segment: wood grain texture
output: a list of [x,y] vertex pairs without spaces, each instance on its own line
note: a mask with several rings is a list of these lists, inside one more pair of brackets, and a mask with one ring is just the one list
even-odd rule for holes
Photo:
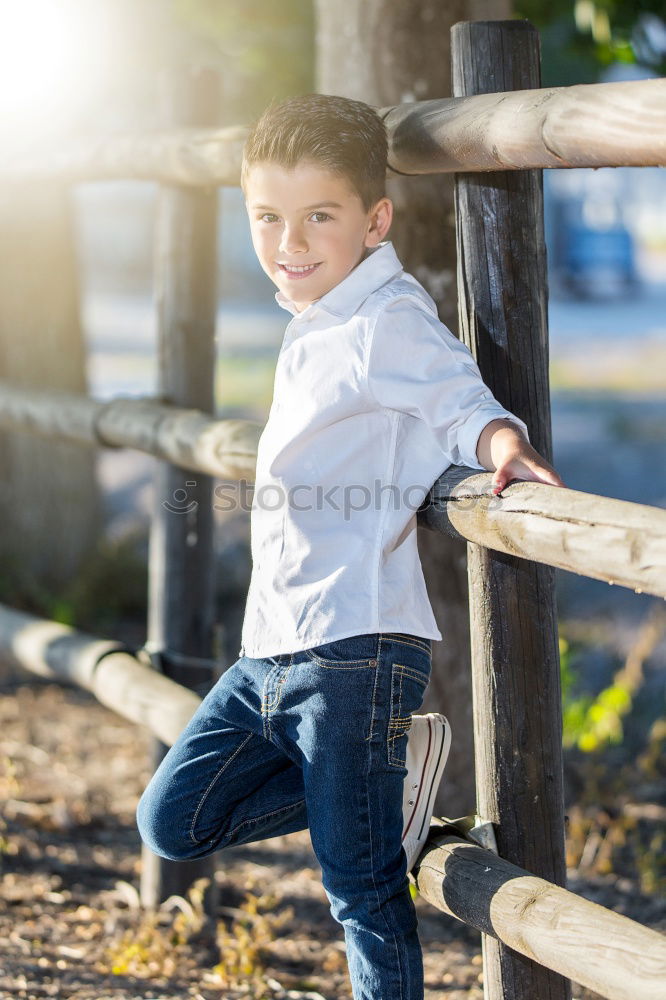
[[[561,740],[561,701],[553,569],[471,543],[468,548],[477,802],[476,813],[494,824],[499,855],[556,884],[565,884],[564,821]],[[548,460],[551,453],[547,328],[547,291],[541,174],[535,171],[456,176],[460,335],[475,356],[483,377],[498,400],[527,423],[532,444]],[[453,89],[458,97],[489,91],[540,86],[539,34],[525,21],[459,23],[452,30]],[[487,936],[483,938],[485,1000],[569,1000],[570,984],[563,978]]]
[[[569,978],[611,1000],[663,1000],[666,977],[666,938],[654,931],[534,875],[467,841],[438,833],[429,840],[416,870],[417,886],[422,896],[439,909],[503,943],[515,953]],[[531,1000],[539,1000],[548,994],[534,992]]]
[[[376,107],[386,121],[390,142],[389,162],[393,171],[409,175],[525,169],[618,166],[666,166],[666,79],[654,79],[504,92],[464,98],[440,98]],[[242,150],[250,126],[240,125],[213,129],[187,129],[139,134],[121,134],[75,140],[51,150],[5,153],[0,158],[0,179],[4,181],[55,178],[70,182],[110,179],[140,179],[193,187],[239,185]]]
[[499,81],[490,81],[490,93],[453,100],[433,100],[382,109],[391,139],[389,162],[394,169],[407,174],[459,171],[483,171],[612,166],[662,166],[666,164],[666,79],[580,85],[542,89],[522,89],[510,94]]
[[509,555],[535,561],[582,575],[666,598],[666,510],[536,482],[516,481],[497,496],[491,494],[491,473],[451,466],[435,484],[418,516],[419,522],[430,528]]

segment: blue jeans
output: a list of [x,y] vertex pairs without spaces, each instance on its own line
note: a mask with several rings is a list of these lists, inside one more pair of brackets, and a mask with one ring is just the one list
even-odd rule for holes
[[142,840],[158,855],[175,860],[195,859],[224,848],[309,828],[313,849],[322,869],[322,880],[333,916],[344,929],[354,1000],[423,1000],[422,956],[402,845],[402,799],[407,740],[412,715],[422,703],[431,668],[431,640],[402,633],[375,633],[354,636],[299,652],[264,658],[241,657],[219,678],[156,771],[138,804],[137,819]]

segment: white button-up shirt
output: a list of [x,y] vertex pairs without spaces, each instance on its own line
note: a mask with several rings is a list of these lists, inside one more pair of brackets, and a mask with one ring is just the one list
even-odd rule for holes
[[528,435],[525,423],[500,405],[488,389],[470,352],[438,319],[435,302],[415,278],[404,272],[390,241],[371,250],[341,283],[300,312],[280,291],[275,296],[279,304],[294,314],[286,329],[276,365],[273,402],[258,447],[251,515],[252,570],[239,654],[257,658],[298,651],[357,634],[396,631],[441,640],[428,596],[417,547],[416,513],[435,481],[451,463],[482,469],[475,451],[481,430],[494,418],[511,419]]

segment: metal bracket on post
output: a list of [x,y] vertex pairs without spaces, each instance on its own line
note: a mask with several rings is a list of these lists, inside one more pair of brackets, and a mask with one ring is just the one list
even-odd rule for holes
[[489,820],[482,818],[476,813],[452,819],[447,817],[433,818],[431,822],[431,829],[435,827],[438,834],[450,831],[451,835],[474,841],[482,847],[498,855],[497,842],[493,823]]
[[133,654],[138,661],[159,673],[164,674],[162,658],[163,649],[147,641],[144,645],[135,650]]

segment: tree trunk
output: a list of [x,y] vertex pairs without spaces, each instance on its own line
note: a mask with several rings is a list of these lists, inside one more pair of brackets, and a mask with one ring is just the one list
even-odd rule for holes
[[[0,377],[22,387],[62,389],[86,394],[85,348],[80,329],[76,264],[69,191],[61,185],[48,183],[11,185],[0,192]],[[0,485],[0,560],[6,580],[0,581],[7,595],[54,593],[75,575],[83,560],[92,550],[101,529],[99,497],[95,473],[96,450],[92,447],[41,438],[26,431],[0,431],[0,459],[2,470]]]
[[[445,5],[437,0],[416,0],[408,4],[392,0],[317,0],[317,90],[361,100],[377,107],[451,96],[450,29],[456,21],[508,17],[510,12],[509,0],[453,0]],[[435,808],[438,813],[453,816],[474,812],[475,800],[469,622],[465,544],[419,527],[418,542],[427,586],[443,641],[433,644],[433,672],[423,711],[443,711],[452,721],[454,739],[446,774]],[[414,177],[391,177],[386,188],[395,205],[394,223],[389,234],[404,267],[422,283],[438,305],[440,319],[457,334],[456,255],[452,176],[434,175]]]

